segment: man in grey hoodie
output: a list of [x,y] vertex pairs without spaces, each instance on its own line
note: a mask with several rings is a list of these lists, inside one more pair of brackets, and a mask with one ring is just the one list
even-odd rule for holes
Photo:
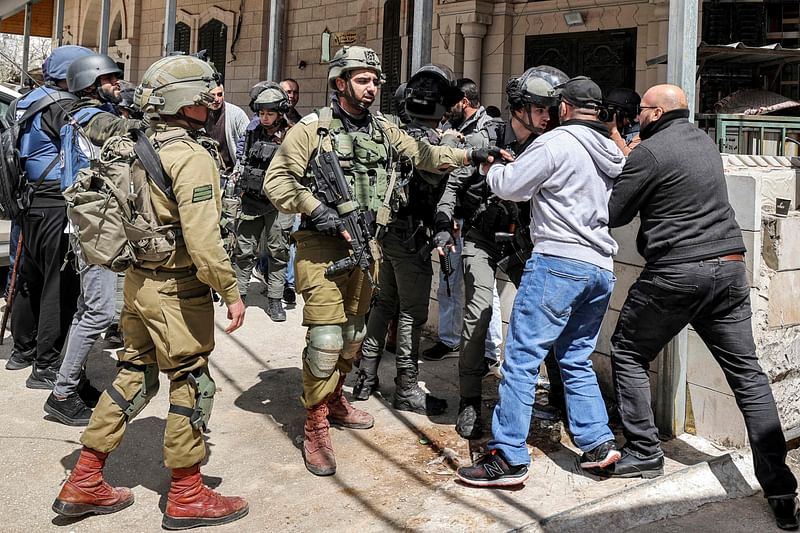
[[531,201],[533,254],[527,263],[515,301],[509,326],[498,401],[492,419],[493,438],[488,443],[489,452],[470,467],[461,467],[456,474],[465,483],[476,486],[503,486],[521,484],[527,480],[530,458],[526,446],[539,367],[550,349],[554,350],[564,379],[569,425],[576,444],[584,451],[580,465],[585,469],[604,468],[621,458],[609,428],[605,407],[590,360],[614,286],[613,257],[618,248],[608,229],[608,203],[613,181],[622,171],[625,158],[597,117],[597,110],[602,101],[601,89],[588,77],[576,77],[560,86],[561,96],[559,111],[561,126],[539,137],[512,164],[491,166],[486,179],[495,195],[510,201]]

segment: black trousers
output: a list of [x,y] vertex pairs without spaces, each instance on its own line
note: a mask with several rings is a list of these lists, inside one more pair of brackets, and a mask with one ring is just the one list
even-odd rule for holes
[[30,348],[31,340],[35,338],[36,357],[35,364],[37,368],[58,367],[61,350],[76,309],[77,299],[80,289],[79,280],[71,264],[62,269],[68,245],[68,235],[64,233],[67,222],[65,207],[49,207],[45,208],[31,208],[22,220],[23,258],[18,274],[19,288],[13,302],[13,310],[11,320],[11,331],[17,347]]
[[797,481],[785,463],[786,445],[775,403],[767,377],[759,364],[751,328],[750,290],[744,262],[713,259],[668,266],[647,266],[631,288],[622,309],[612,341],[612,362],[615,390],[628,451],[641,459],[662,455],[651,407],[650,383],[647,373],[650,363],[667,342],[688,324],[692,325],[722,369],[744,418],[754,459],[756,476],[766,496],[795,494]]

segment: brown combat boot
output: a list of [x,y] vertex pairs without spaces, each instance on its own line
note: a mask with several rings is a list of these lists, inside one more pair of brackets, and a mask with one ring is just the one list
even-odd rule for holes
[[85,447],[81,450],[78,461],[53,504],[52,509],[58,514],[71,517],[81,516],[87,514],[107,514],[116,512],[130,506],[134,501],[134,497],[130,489],[121,487],[115,488],[110,486],[103,478],[102,469],[108,454]]
[[372,428],[374,424],[374,420],[373,416],[366,412],[352,406],[343,394],[342,389],[345,379],[345,375],[342,375],[334,392],[327,401],[327,406],[329,411],[328,418],[332,424],[352,429],[367,429]]
[[203,526],[210,526],[224,524],[232,522],[247,515],[249,508],[248,503],[240,497],[225,497],[205,486],[200,473],[200,464],[185,468],[178,468],[172,469],[172,481],[168,495],[166,508],[162,523],[162,527],[169,530],[186,529]]
[[327,403],[323,402],[307,410],[307,416],[304,427],[304,436],[303,455],[306,468],[312,473],[319,476],[328,476],[336,473],[336,462],[329,433],[328,408]]

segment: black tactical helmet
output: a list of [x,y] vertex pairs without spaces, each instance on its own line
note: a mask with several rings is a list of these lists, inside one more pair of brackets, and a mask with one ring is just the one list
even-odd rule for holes
[[621,111],[625,118],[633,121],[638,114],[638,107],[641,102],[641,97],[634,90],[625,88],[613,88],[608,94],[605,100],[607,106],[616,108]]
[[434,64],[428,64],[419,68],[411,77],[407,83],[405,97],[405,105],[407,114],[413,118],[433,120],[439,120],[454,105],[464,97],[463,92],[457,88],[455,78],[451,70],[446,66]]
[[100,76],[114,74],[119,78],[123,78],[123,73],[117,64],[109,56],[101,54],[93,54],[80,57],[76,59],[72,62],[67,70],[67,78],[68,90],[73,93],[92,87]]
[[405,107],[405,95],[407,87],[407,83],[401,83],[397,88],[392,98],[392,112],[404,123],[409,122]]
[[506,91],[511,109],[519,109],[528,105],[535,105],[543,107],[552,107],[558,105],[559,97],[555,87],[568,81],[569,77],[559,69],[545,65],[527,69],[521,76],[509,79],[506,86]]

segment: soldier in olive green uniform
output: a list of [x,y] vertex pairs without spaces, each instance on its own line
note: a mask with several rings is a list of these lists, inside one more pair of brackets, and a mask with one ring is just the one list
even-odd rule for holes
[[[360,210],[374,213],[385,202],[395,164],[401,155],[409,157],[416,167],[423,170],[444,172],[468,162],[470,153],[464,150],[433,146],[414,140],[384,118],[368,112],[381,82],[381,66],[375,51],[357,46],[340,49],[330,63],[328,78],[330,88],[335,91],[331,105],[305,117],[290,130],[272,162],[264,185],[266,194],[280,211],[303,214],[300,230],[293,235],[297,242],[296,285],[305,300],[304,325],[308,326],[307,345],[303,355],[303,403],[307,410],[305,429],[304,456],[307,469],[318,476],[335,474],[336,465],[328,429],[328,421],[353,428],[369,428],[374,424],[371,415],[353,408],[342,395],[342,387],[365,333],[364,317],[370,306],[374,288],[366,273],[358,268],[327,279],[325,268],[351,254],[339,213],[314,195],[315,181],[309,165],[320,151],[334,150]],[[371,280],[377,279],[378,263],[370,263]],[[473,154],[473,159],[488,159],[488,152]],[[392,194],[388,203],[396,205]]]
[[217,291],[228,306],[229,334],[242,324],[245,312],[230,263],[222,246],[217,222],[221,212],[218,170],[211,156],[191,135],[205,124],[210,90],[218,85],[218,73],[208,64],[194,57],[171,56],[157,61],[145,73],[134,102],[146,112],[161,115],[151,132],[151,139],[159,153],[164,171],[171,181],[174,198],[168,197],[153,183],[150,188],[154,212],[162,224],[179,228],[181,239],[164,261],[143,261],[126,273],[122,322],[126,348],[119,358],[119,371],[112,385],[103,393],[81,441],[84,446],[79,461],[52,507],[56,512],[69,516],[115,512],[133,503],[133,495],[128,488],[113,488],[102,479],[102,468],[108,454],[118,447],[129,421],[140,412],[158,390],[159,370],[168,375],[170,407],[164,438],[164,464],[173,471],[163,524],[168,530],[231,522],[247,514],[248,506],[242,498],[224,497],[204,486],[198,468],[207,453],[202,434],[210,417],[215,388],[207,366],[214,344],[214,313],[210,289]]

